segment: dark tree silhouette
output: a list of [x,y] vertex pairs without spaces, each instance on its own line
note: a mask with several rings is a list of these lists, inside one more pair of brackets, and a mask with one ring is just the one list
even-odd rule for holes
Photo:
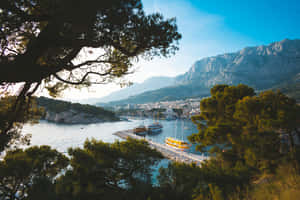
[[162,15],[157,13],[149,15],[145,14],[140,0],[86,0],[1,0],[0,5],[0,96],[3,97],[10,86],[20,82],[21,87],[17,94],[18,95],[9,116],[0,128],[1,136],[7,138],[8,132],[14,128],[14,120],[20,116],[26,102],[31,103],[27,98],[33,95],[39,87],[47,88],[50,95],[55,96],[60,92],[72,85],[78,87],[107,83],[113,80],[131,72],[133,61],[141,57],[150,58],[154,56],[168,56],[174,53],[178,48],[178,40],[182,37],[177,31],[176,19],[164,19]]
[[[133,60],[139,56],[153,57],[158,55],[167,56],[175,52],[178,48],[176,43],[181,37],[177,30],[174,18],[165,20],[161,14],[146,15],[143,10],[141,0],[109,0],[104,1],[94,0],[87,1],[59,0],[2,0],[0,7],[0,81],[1,85],[13,83],[25,82],[24,88],[27,94],[31,94],[35,86],[55,79],[67,84],[82,85],[88,85],[94,83],[105,83],[116,77],[119,77],[129,72]],[[84,51],[88,54],[92,54],[93,59],[87,60],[77,56]],[[48,88],[53,91],[58,88],[64,88],[61,83],[54,85],[49,83]],[[101,48],[102,50],[92,50],[86,48]]]
[[[231,165],[242,162],[254,169],[260,170],[261,172],[272,171],[278,165],[282,163],[283,158],[288,159],[297,160],[299,149],[298,152],[293,138],[299,128],[300,112],[300,107],[294,99],[288,97],[279,91],[275,92],[271,91],[265,91],[256,96],[253,89],[245,85],[241,84],[237,86],[219,85],[214,86],[211,90],[211,97],[201,100],[200,105],[201,113],[192,117],[193,122],[197,125],[199,133],[189,136],[190,141],[197,144],[198,150],[211,152],[225,162]],[[289,141],[289,145],[280,139],[287,135]]]

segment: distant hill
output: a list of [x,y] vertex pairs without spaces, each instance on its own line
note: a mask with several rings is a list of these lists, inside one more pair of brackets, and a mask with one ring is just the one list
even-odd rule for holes
[[129,97],[129,98],[123,100],[115,101],[110,102],[105,104],[99,103],[98,104],[98,105],[105,106],[110,106],[128,104],[139,104],[151,102],[166,101],[173,101],[187,98],[198,97],[208,96],[211,94],[210,93],[209,89],[198,86],[186,85],[180,85],[172,87],[167,87],[152,91],[148,91],[138,95]]
[[[235,53],[229,53],[202,59],[194,63],[189,71],[175,78],[175,83],[171,86],[147,92],[124,99],[116,102],[110,102],[110,104],[144,103],[149,102],[161,101],[165,98],[176,99],[180,99],[192,96],[205,96],[208,94],[211,87],[217,84],[224,84],[235,85],[242,83],[250,86],[258,90],[271,89],[275,87],[285,87],[287,90],[287,86],[282,86],[281,83],[286,83],[291,80],[296,80],[300,73],[300,40],[292,40],[286,39],[279,42],[275,42],[265,46],[266,45],[245,48]],[[297,91],[293,91],[298,88],[295,86],[293,87],[289,87],[288,94],[297,93]],[[297,81],[296,81],[288,84],[297,84]]]
[[39,97],[36,99],[38,107],[43,107],[45,111],[43,118],[44,119],[50,122],[58,123],[73,124],[84,124],[104,122],[111,121],[118,121],[120,118],[116,117],[114,112],[103,109],[103,108],[90,105],[86,105],[77,103],[73,103],[65,101],[57,100],[44,97]]

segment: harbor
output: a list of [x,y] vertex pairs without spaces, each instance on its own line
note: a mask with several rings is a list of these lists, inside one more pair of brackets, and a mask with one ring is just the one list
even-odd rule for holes
[[201,165],[202,162],[209,159],[209,157],[208,156],[200,155],[195,154],[177,150],[170,146],[156,142],[152,141],[151,139],[140,136],[134,134],[132,129],[128,129],[130,130],[119,131],[114,133],[113,134],[123,139],[131,138],[133,139],[142,140],[146,140],[149,144],[150,147],[162,153],[163,156],[173,161],[185,163],[189,164],[194,163],[197,165]]

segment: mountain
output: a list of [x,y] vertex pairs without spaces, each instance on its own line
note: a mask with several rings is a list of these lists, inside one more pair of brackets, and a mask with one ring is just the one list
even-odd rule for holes
[[173,77],[164,77],[160,76],[162,77],[152,77],[148,79],[147,79],[142,83],[136,83],[128,87],[112,93],[102,98],[98,99],[98,102],[104,102],[102,103],[113,101],[117,101],[123,99],[125,99],[131,96],[137,95],[147,91],[154,90],[169,86],[175,83],[174,81],[175,81]]
[[113,104],[140,103],[144,103],[164,100],[164,98],[170,97],[170,99],[180,99],[195,96],[205,96],[209,93],[209,89],[216,84],[223,84],[236,85],[242,83],[250,86],[258,90],[270,89],[274,87],[280,87],[280,83],[299,84],[300,69],[300,40],[292,40],[286,39],[279,42],[275,42],[268,45],[265,45],[253,47],[247,47],[235,53],[229,53],[201,59],[193,64],[189,71],[175,78],[175,83],[171,86],[143,93],[138,95],[132,96],[130,98],[115,102],[110,102]]
[[282,41],[273,43],[267,46],[249,47],[245,48],[236,53],[230,53],[202,59],[198,61],[192,66],[188,72],[176,78],[176,83],[181,84],[199,84],[203,86],[210,87],[216,84],[235,84],[243,83],[258,89],[269,88],[283,81],[288,80],[296,74],[300,72],[300,40],[290,40],[286,39]]
[[195,86],[188,84],[184,85],[180,85],[167,87],[156,90],[148,91],[138,95],[132,96],[129,97],[129,98],[117,101],[113,101],[108,103],[102,104],[104,103],[99,103],[96,105],[103,106],[111,106],[129,104],[139,104],[152,102],[165,101],[172,101],[179,100],[187,98],[198,97],[209,96],[210,94],[209,90],[208,88],[204,88],[200,86]]

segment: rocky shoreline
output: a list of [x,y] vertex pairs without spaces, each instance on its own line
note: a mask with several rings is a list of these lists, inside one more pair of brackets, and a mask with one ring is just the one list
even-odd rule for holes
[[97,123],[108,122],[119,121],[119,119],[111,119],[104,117],[102,117],[86,113],[80,113],[74,110],[68,110],[70,111],[66,111],[58,113],[57,113],[50,111],[46,111],[44,116],[42,119],[47,121],[50,122],[62,124],[86,124]]

